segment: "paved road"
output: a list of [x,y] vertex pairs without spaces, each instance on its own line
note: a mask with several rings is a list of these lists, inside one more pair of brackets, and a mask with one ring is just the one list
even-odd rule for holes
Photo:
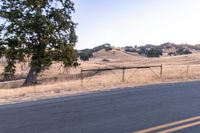
[[[0,133],[131,133],[140,130],[164,124],[191,118],[199,117],[200,113],[200,81],[193,81],[195,82],[155,85],[132,88],[124,88],[113,91],[82,95],[36,102],[3,106],[0,106]],[[176,132],[200,132],[200,128],[199,124],[184,129],[180,129]],[[191,122],[200,122],[195,119],[196,120]],[[185,124],[191,123],[189,121]]]

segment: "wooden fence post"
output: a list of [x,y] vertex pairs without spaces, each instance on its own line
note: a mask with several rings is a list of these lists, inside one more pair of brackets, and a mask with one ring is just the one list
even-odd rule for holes
[[187,79],[189,75],[189,65],[187,65]]
[[125,82],[125,67],[123,67],[123,73],[122,78],[122,82]]
[[81,87],[83,87],[83,71],[81,67]]
[[161,63],[160,75],[161,79],[162,78],[163,72],[163,65]]

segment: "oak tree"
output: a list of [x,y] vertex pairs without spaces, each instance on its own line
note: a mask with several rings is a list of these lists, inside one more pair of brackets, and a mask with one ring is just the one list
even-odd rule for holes
[[75,33],[76,24],[72,20],[72,14],[75,10],[74,7],[74,3],[70,0],[0,0],[0,39],[0,56],[4,56],[7,60],[7,64],[4,70],[6,74],[8,72],[15,74],[15,66],[17,62],[25,61],[27,57],[31,57],[30,64],[31,67],[24,83],[25,86],[35,84],[37,83],[37,77],[40,72],[48,68],[54,61],[59,62],[63,62],[65,67],[70,66],[77,66],[77,54],[74,48],[77,41],[77,37]]

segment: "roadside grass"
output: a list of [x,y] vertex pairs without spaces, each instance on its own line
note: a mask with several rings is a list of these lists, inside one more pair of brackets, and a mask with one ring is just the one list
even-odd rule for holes
[[[63,68],[60,63],[56,63],[52,65],[49,69],[40,74],[39,79],[39,84],[35,86],[27,87],[21,87],[24,80],[17,80],[5,82],[0,82],[0,104],[6,104],[10,103],[36,100],[57,97],[64,96],[73,95],[81,93],[86,93],[96,91],[100,91],[113,89],[123,87],[131,87],[152,84],[185,81],[196,80],[200,79],[200,58],[199,53],[185,56],[165,57],[157,58],[147,58],[136,55],[132,55],[126,54],[120,51],[118,53],[116,50],[114,57],[111,52],[104,54],[104,51],[100,51],[102,52],[96,54],[92,60],[84,62],[80,61],[81,66],[74,68]],[[160,68],[144,69],[133,69],[125,71],[125,80],[126,81],[122,82],[122,70],[118,70],[103,72],[99,73],[95,75],[92,73],[84,73],[85,77],[83,81],[83,85],[81,88],[80,74],[80,70],[82,69],[101,68],[105,67],[128,66],[134,66],[155,65],[159,65],[163,63],[163,70],[162,77],[160,77]],[[25,74],[28,72],[28,68],[22,70],[22,64],[17,64],[17,74]],[[101,60],[105,58],[109,58],[110,62],[104,62]],[[0,65],[0,73],[3,72],[3,67],[4,66]]]

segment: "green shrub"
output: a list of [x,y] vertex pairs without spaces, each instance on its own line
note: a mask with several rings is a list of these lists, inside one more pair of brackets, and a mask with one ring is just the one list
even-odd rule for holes
[[178,48],[176,51],[177,54],[180,55],[185,55],[193,53],[188,49],[184,48],[183,48]]
[[147,57],[158,57],[162,56],[162,50],[158,48],[154,47],[155,48],[151,48],[151,49],[147,51]]
[[91,49],[85,49],[83,50],[82,50],[79,52],[79,56],[81,60],[86,61],[88,61],[90,57],[91,58],[93,55],[93,53]]

